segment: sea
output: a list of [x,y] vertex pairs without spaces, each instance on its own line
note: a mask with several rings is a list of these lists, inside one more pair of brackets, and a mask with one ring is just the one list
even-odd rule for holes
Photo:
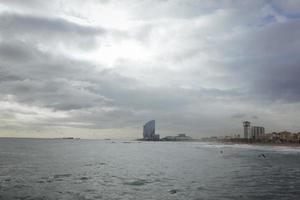
[[116,200],[190,200],[212,200],[275,199],[300,200],[300,148],[294,147],[286,147],[212,144],[197,142],[154,142],[107,140],[45,139],[24,139],[2,138],[0,142],[0,199],[7,200],[13,199],[24,200],[56,200],[60,199],[75,200],[91,200],[95,199]]

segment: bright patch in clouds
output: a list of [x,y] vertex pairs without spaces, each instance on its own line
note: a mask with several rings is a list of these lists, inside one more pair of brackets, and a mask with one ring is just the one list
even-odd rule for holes
[[137,41],[133,41],[127,40],[129,41],[122,41],[102,43],[102,44],[99,49],[98,48],[95,52],[91,53],[91,59],[92,59],[99,64],[103,64],[109,67],[111,67],[115,66],[116,62],[117,62],[121,60],[138,61],[136,62],[143,61],[141,62],[147,61],[151,58],[150,53],[151,49],[148,49]]

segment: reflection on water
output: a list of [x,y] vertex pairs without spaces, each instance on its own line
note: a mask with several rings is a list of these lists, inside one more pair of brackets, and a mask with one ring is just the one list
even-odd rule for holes
[[211,145],[203,143],[173,142],[137,142],[86,140],[55,140],[25,139],[0,139],[0,199],[21,199],[25,200],[42,199],[151,199],[294,199],[300,199],[300,149],[280,147],[281,148],[231,145]]

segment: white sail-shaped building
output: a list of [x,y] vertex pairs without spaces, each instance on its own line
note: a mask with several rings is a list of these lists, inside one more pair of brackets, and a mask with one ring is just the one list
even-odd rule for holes
[[143,127],[143,139],[146,140],[159,140],[159,135],[156,135],[155,132],[155,120],[150,120],[152,121],[148,121]]

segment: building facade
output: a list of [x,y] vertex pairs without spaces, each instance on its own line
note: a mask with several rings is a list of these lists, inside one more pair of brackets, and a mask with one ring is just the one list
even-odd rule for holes
[[247,139],[255,139],[255,140],[259,139],[263,139],[265,135],[265,128],[260,126],[251,126],[251,123],[249,121],[245,121],[243,122],[244,134],[244,138]]
[[155,120],[152,120],[148,122],[143,126],[143,139],[145,140],[149,140],[158,141],[159,139],[159,135],[157,134],[155,134]]
[[243,122],[244,132],[244,138],[249,139],[250,137],[250,122],[249,121],[245,121]]
[[254,139],[261,139],[263,138],[265,134],[265,130],[264,127],[256,126],[252,126],[251,129],[251,138]]

